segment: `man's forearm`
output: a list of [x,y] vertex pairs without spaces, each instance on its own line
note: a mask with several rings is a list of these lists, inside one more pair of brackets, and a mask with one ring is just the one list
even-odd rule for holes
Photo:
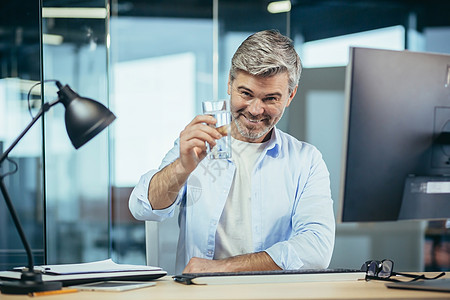
[[228,258],[223,260],[225,268],[229,271],[257,271],[274,270],[281,269],[264,250],[261,252],[241,255]]
[[219,272],[228,272],[253,271],[280,270],[280,268],[265,251],[254,253],[246,254],[218,260],[211,260],[194,257],[190,260],[183,272],[184,273]]
[[189,174],[185,172],[181,166],[179,158],[172,163],[167,166],[154,175],[150,182],[148,192],[148,198],[153,209],[163,209],[169,207],[175,200],[180,190],[188,178]]

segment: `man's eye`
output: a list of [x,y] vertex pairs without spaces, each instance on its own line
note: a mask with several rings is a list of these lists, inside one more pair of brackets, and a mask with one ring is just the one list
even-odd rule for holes
[[264,99],[265,101],[270,102],[277,102],[278,100],[278,98],[276,97],[268,97]]
[[244,91],[241,91],[240,93],[243,98],[250,98],[253,96],[249,93]]

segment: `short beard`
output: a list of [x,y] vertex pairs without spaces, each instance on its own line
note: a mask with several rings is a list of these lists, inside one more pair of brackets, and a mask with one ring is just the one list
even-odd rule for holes
[[238,118],[234,118],[234,122],[238,131],[240,134],[242,136],[247,139],[254,140],[258,139],[265,135],[272,129],[271,127],[267,127],[266,130],[264,130],[260,132],[253,132],[250,130],[246,130],[246,128],[242,128],[240,125],[240,124],[237,119]]

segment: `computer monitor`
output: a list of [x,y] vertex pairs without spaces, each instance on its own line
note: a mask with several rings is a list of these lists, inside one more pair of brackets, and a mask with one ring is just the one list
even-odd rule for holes
[[351,48],[346,81],[346,117],[347,123],[344,138],[344,154],[340,196],[340,221],[348,222],[395,221],[401,219],[450,219],[450,146],[449,142],[450,124],[450,55],[360,48]]

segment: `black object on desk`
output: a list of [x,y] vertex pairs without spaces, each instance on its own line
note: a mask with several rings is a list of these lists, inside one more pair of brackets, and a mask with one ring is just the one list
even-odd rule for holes
[[440,279],[434,280],[407,282],[396,282],[388,283],[385,285],[389,288],[404,289],[419,290],[432,291],[445,292],[450,293],[450,281],[449,277],[444,279]]
[[[76,264],[65,264],[51,265],[35,266],[35,271],[40,271],[42,280],[46,283],[59,282],[64,286],[68,286],[76,284],[83,284],[102,281],[109,281],[113,280],[118,281],[150,281],[161,277],[167,275],[167,272],[158,267],[138,265],[120,264],[115,263],[111,258],[99,261]],[[17,268],[12,271],[6,271],[0,272],[0,279],[5,280],[16,280],[20,278],[21,272],[21,268]]]
[[[52,283],[59,282],[63,287],[74,285],[84,284],[105,281],[151,281],[167,275],[167,272],[162,270],[146,271],[124,272],[95,273],[85,274],[56,275],[50,275],[42,274],[42,281],[46,283]],[[0,285],[7,285],[16,282],[20,277],[21,273],[16,271],[5,271],[0,273]]]
[[[297,270],[284,270],[262,271],[225,272],[195,273],[184,273],[180,275],[176,275],[172,277],[174,281],[186,284],[228,284],[251,283],[263,283],[286,282],[301,282],[326,281],[364,280],[366,273],[360,270],[352,269],[299,269]],[[336,273],[340,275],[339,277],[335,277]]]

